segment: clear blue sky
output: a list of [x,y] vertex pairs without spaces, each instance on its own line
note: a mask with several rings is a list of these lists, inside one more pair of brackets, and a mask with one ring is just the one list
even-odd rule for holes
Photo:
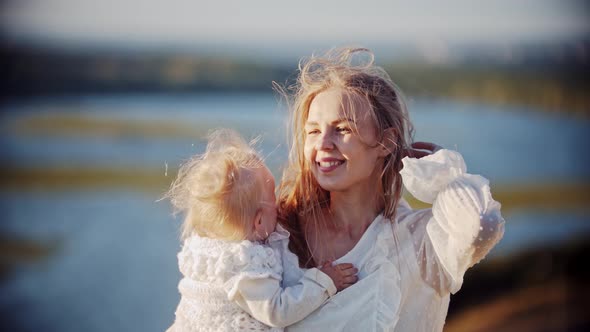
[[313,47],[320,45],[330,46],[343,43],[368,44],[407,43],[436,49],[440,43],[516,43],[531,41],[555,41],[589,35],[588,8],[582,1],[558,0],[507,0],[485,1],[470,0],[450,1],[398,1],[390,0],[336,1],[306,0],[290,1],[272,0],[208,1],[182,0],[12,0],[2,2],[0,25],[3,33],[17,39],[27,40],[34,39],[52,43],[122,45],[164,45],[186,47],[192,45],[220,45],[279,52],[290,45]]

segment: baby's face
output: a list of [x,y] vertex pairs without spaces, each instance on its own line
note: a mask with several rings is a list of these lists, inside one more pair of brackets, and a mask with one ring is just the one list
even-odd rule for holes
[[263,167],[257,170],[257,174],[260,178],[263,186],[263,192],[261,205],[262,213],[262,227],[259,227],[256,234],[259,239],[266,239],[270,233],[274,232],[277,222],[277,215],[275,189],[275,183],[273,175],[267,167]]

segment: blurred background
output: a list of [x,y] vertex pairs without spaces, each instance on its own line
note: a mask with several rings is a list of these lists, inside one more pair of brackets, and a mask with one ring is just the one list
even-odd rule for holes
[[445,331],[590,331],[590,282],[587,264],[590,202],[590,113],[589,80],[590,55],[589,0],[435,1],[405,2],[380,0],[324,2],[305,0],[291,2],[261,1],[29,0],[0,1],[0,55],[2,87],[0,99],[0,331],[162,331],[172,323],[178,299],[176,253],[180,247],[178,227],[181,220],[172,217],[169,203],[157,201],[173,179],[180,162],[204,150],[206,132],[217,127],[233,127],[247,137],[262,136],[261,148],[277,179],[286,160],[286,111],[270,82],[292,83],[299,58],[336,46],[359,45],[373,49],[377,60],[406,94],[417,140],[432,141],[462,153],[471,171],[491,179],[493,196],[502,203],[506,226],[505,237],[486,259],[467,273],[462,291],[452,297]]

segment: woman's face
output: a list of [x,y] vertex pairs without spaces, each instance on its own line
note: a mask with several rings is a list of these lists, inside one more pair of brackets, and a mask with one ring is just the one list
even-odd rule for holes
[[310,165],[311,171],[321,187],[325,190],[332,191],[344,191],[352,189],[356,186],[371,184],[376,173],[375,168],[383,150],[377,142],[377,137],[366,106],[359,97],[345,93],[340,89],[334,88],[325,91],[317,95],[310,104],[309,112],[305,127],[306,132],[304,150],[305,159]]

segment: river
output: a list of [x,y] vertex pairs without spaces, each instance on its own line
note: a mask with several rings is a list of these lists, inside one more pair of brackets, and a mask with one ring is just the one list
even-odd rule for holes
[[[179,297],[176,286],[180,276],[176,264],[179,220],[172,217],[167,202],[156,202],[162,192],[137,188],[132,185],[92,187],[81,185],[44,189],[24,187],[1,187],[0,202],[3,213],[0,230],[4,237],[32,240],[55,248],[46,259],[15,264],[0,284],[0,312],[5,324],[15,330],[32,331],[162,331],[172,322],[174,309]],[[201,132],[213,127],[233,127],[247,137],[262,136],[261,149],[276,177],[286,158],[286,113],[272,94],[228,94],[176,95],[96,95],[8,102],[0,106],[0,142],[2,149],[1,164],[12,169],[111,168],[138,170],[154,170],[168,181],[179,162],[204,149]],[[515,107],[511,108],[433,99],[411,99],[408,104],[416,132],[415,139],[434,142],[462,153],[470,172],[486,176],[495,185],[567,182],[588,183],[590,178],[589,138],[590,120]],[[507,222],[505,239],[492,251],[492,257],[501,257],[539,246],[561,245],[572,239],[590,234],[590,225],[585,208],[549,211],[541,211],[523,206],[504,213]],[[159,124],[165,124],[170,129],[158,131]],[[195,127],[195,136],[186,130]]]

